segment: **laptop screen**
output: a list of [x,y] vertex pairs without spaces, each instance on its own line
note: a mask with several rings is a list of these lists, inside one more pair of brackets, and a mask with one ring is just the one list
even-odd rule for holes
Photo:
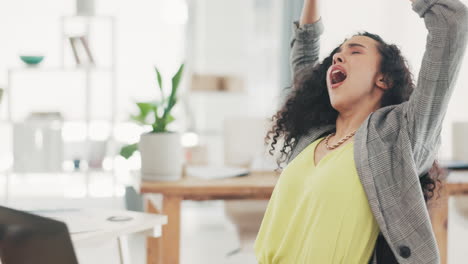
[[78,262],[71,241],[67,226],[62,222],[12,209],[0,206],[0,254],[1,264],[28,264],[32,263],[39,264],[77,264]]

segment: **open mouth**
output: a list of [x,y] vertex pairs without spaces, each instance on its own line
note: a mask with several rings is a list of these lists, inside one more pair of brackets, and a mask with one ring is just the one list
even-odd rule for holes
[[334,70],[331,74],[331,81],[332,85],[340,83],[344,81],[347,77],[347,75],[343,72],[340,70]]

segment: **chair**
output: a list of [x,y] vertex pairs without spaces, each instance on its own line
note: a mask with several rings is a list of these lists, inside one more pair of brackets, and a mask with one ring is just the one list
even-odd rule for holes
[[[269,127],[269,122],[267,118],[251,117],[231,117],[225,119],[223,125],[224,157],[224,162],[226,166],[239,166],[254,169],[262,169],[271,170],[273,163],[265,156],[266,150],[264,144],[264,138]],[[225,200],[225,212],[228,218],[236,227],[238,232],[241,248],[234,250],[231,255],[241,250],[246,243],[255,239],[268,204],[268,200]],[[251,167],[255,161],[257,168]]]

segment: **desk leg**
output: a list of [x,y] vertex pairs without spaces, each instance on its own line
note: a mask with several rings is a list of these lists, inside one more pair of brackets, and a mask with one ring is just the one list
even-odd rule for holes
[[124,257],[125,259],[123,252],[123,244],[122,237],[118,237],[117,239],[119,255],[119,260],[120,264],[124,264],[125,263],[124,261]]
[[182,198],[178,196],[163,196],[163,214],[168,215],[168,223],[165,225],[163,225],[162,232],[162,246],[163,254],[162,256],[164,264],[179,264],[180,244],[180,224],[181,204]]
[[[161,264],[162,249],[161,246],[162,246],[161,241],[161,237],[149,237],[146,239],[147,247],[147,264]],[[151,201],[149,198],[146,202],[146,212],[150,213],[159,214],[161,213],[159,211]]]
[[[441,264],[447,264],[447,256],[448,252],[447,249],[448,220],[448,216],[449,210],[448,201],[449,197],[447,189],[449,184],[446,184],[440,191],[440,198],[438,194],[438,189],[436,189],[434,193],[434,197],[430,200],[429,205],[429,212],[433,229],[435,234],[439,250],[441,259]],[[437,198],[437,200],[434,199]]]

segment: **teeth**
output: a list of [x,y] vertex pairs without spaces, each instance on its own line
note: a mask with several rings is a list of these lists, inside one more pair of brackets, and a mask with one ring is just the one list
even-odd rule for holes
[[331,72],[333,73],[331,74],[334,74],[338,72],[340,72],[344,74],[345,76],[346,74],[340,70],[335,70]]

